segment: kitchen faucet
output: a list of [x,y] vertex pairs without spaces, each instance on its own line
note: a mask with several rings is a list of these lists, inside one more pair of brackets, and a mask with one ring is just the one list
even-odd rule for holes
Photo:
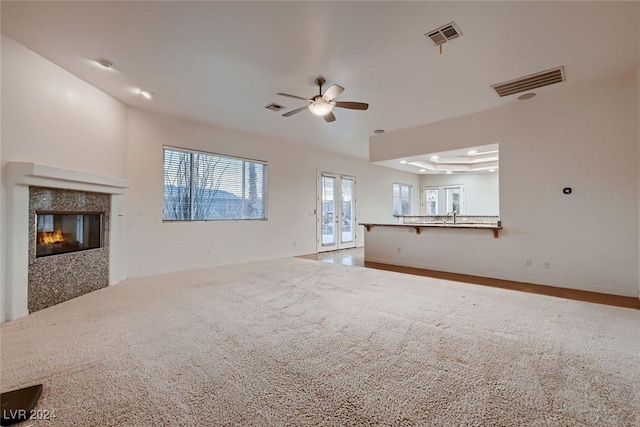
[[[451,215],[452,217],[453,215],[453,223],[455,226],[456,222],[457,211],[455,209],[448,213],[447,212],[447,217]],[[448,223],[447,222],[447,219],[445,217],[444,224]]]

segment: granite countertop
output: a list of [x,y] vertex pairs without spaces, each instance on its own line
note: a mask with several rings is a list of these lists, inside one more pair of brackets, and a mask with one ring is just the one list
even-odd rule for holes
[[402,227],[409,227],[413,228],[418,227],[446,228],[489,229],[502,229],[502,226],[497,224],[479,224],[459,223],[455,224],[451,223],[427,223],[405,224],[394,224],[372,223],[359,223],[366,227],[379,226]]
[[367,232],[370,232],[373,227],[381,226],[384,227],[394,227],[413,228],[417,234],[421,234],[421,230],[429,228],[437,228],[441,229],[445,228],[450,229],[475,229],[492,230],[494,239],[499,237],[499,232],[502,228],[501,222],[499,221],[496,223],[459,223],[455,224],[451,223],[426,223],[404,224],[394,224],[372,223],[359,223],[366,228]]

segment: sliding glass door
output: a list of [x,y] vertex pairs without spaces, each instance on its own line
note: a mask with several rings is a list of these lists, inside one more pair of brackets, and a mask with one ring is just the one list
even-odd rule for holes
[[317,248],[318,252],[355,247],[355,177],[326,172],[319,172],[318,176],[317,237]]

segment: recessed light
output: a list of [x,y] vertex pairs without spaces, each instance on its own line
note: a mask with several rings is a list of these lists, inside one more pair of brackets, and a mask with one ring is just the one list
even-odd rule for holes
[[470,150],[466,153],[469,155],[477,154],[478,152],[477,150],[473,149],[471,150]]
[[495,169],[489,169],[488,172],[495,172]]
[[426,169],[420,169],[419,172],[426,172]]
[[381,134],[385,132],[385,130],[383,129],[378,129],[374,130],[374,133],[377,134]]
[[111,61],[107,59],[103,58],[99,58],[95,60],[96,63],[103,67],[108,69],[113,68],[115,64]]
[[447,171],[446,174],[452,174],[452,171]]
[[527,100],[532,98],[536,96],[536,94],[534,93],[528,93],[521,95],[516,99],[520,100]]
[[439,157],[440,156],[434,155],[429,158],[434,161],[435,161],[439,159]]
[[147,90],[140,90],[139,93],[141,96],[147,100],[151,100],[154,95],[155,94],[151,91]]
[[403,160],[399,162],[402,164],[407,164],[407,161],[405,160]]

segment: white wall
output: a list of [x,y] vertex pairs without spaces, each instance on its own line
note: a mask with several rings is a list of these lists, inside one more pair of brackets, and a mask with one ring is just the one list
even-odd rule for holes
[[[4,219],[5,193],[3,179],[3,175],[1,167],[2,163],[2,133],[1,128],[3,128],[2,123],[2,76],[3,72],[2,63],[2,42],[0,39],[0,323],[6,320],[8,316],[9,308],[8,300],[5,294],[5,289],[7,281],[4,265],[5,261],[4,224]],[[1,14],[1,8],[0,6],[0,16]]]
[[[111,238],[125,243],[117,248],[118,279],[129,277],[259,259],[315,252],[315,217],[310,215],[316,207],[316,169],[355,175],[357,180],[357,222],[393,222],[391,182],[399,181],[418,186],[418,176],[315,150],[301,146],[245,133],[202,125],[129,108],[9,38],[2,36],[2,124],[0,157],[3,167],[8,162],[32,162],[80,172],[131,179],[126,197],[114,197],[113,210],[114,228],[120,234]],[[269,161],[268,191],[269,195],[269,221],[233,222],[162,223],[162,148],[163,144],[172,145]],[[11,253],[24,246],[24,236],[14,235],[7,220],[7,182],[3,180],[0,218],[2,234],[0,265],[6,265]],[[0,273],[2,320],[18,317],[9,303],[19,283],[7,288],[5,270]],[[357,226],[357,244],[363,245],[363,227]]]
[[124,178],[126,171],[126,108],[123,104],[76,77],[35,53],[3,35],[2,40],[2,101],[4,105],[2,121],[3,161],[27,161],[85,172]]
[[[425,187],[439,187],[455,185],[462,185],[464,189],[464,199],[465,211],[461,214],[468,215],[499,215],[499,179],[498,172],[483,172],[485,173],[471,174],[464,173],[456,174],[432,174],[422,175],[421,180],[421,190]],[[446,200],[444,195],[444,191],[439,191],[438,208],[439,214],[446,214]],[[424,205],[421,211],[425,212]],[[423,198],[422,203],[426,203]]]
[[[396,181],[410,184],[417,188],[420,181],[416,175],[374,165],[361,161],[314,150],[307,147],[255,135],[186,121],[139,110],[131,109],[129,113],[129,140],[128,177],[132,186],[126,197],[128,222],[129,272],[130,277],[260,259],[311,253],[316,252],[316,228],[315,217],[309,215],[316,207],[316,170],[342,173],[356,176],[356,222],[395,222],[392,213],[392,183]],[[268,161],[268,221],[222,221],[171,223],[162,223],[162,145],[175,146]],[[363,245],[363,226],[356,229],[358,246]]]
[[[0,156],[4,173],[4,165],[8,162],[18,161],[33,162],[55,167],[115,177],[125,177],[126,170],[127,109],[124,105],[30,50],[3,35],[1,43],[2,55],[2,91],[1,96],[2,120]],[[3,179],[2,198],[0,218],[2,231],[0,265],[8,266],[8,258],[14,248],[14,239],[25,239],[27,236],[14,236],[7,223],[7,197],[9,191],[7,181]],[[11,315],[7,306],[13,289],[6,287],[6,267],[0,275],[0,295],[3,299],[2,306],[2,321]],[[120,248],[120,253],[124,253],[126,248]],[[12,283],[12,288],[20,284]]]
[[[497,109],[459,118],[381,135],[370,140],[371,161],[377,161],[493,143],[500,143],[500,215],[504,227],[498,239],[473,232],[457,232],[453,230],[415,235],[380,232],[379,251],[366,251],[368,259],[443,270],[632,296],[638,296],[638,222],[639,206],[637,106],[635,76],[599,82],[584,88],[551,87],[532,100],[512,103]],[[398,256],[393,240],[397,238],[413,238],[413,259]],[[381,229],[374,229],[367,236],[367,248]],[[562,187],[573,187],[573,195],[562,195]],[[533,267],[524,267],[524,260],[533,258]],[[551,269],[542,268],[546,260],[551,261]]]

